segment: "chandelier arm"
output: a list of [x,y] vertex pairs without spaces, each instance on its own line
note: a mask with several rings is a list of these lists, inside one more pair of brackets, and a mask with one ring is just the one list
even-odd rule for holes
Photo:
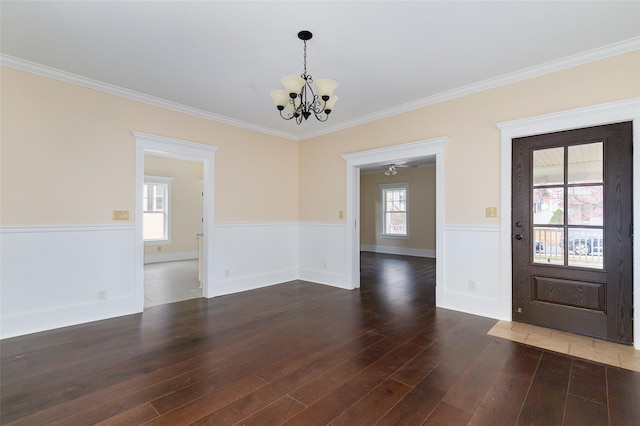
[[328,120],[330,114],[324,113],[324,116],[322,111],[317,113],[314,110],[314,115],[317,120],[321,122],[324,122]]
[[325,109],[326,103],[323,99],[314,92],[313,87],[309,84],[312,80],[311,76],[308,76],[308,82],[306,86],[311,94],[312,100],[307,102],[307,107],[308,111],[312,111],[317,118],[318,114],[322,113]]
[[283,110],[281,110],[279,111],[281,118],[283,118],[285,120],[290,120],[294,118],[294,116],[293,114],[289,114],[288,118],[287,116],[286,118],[283,114]]

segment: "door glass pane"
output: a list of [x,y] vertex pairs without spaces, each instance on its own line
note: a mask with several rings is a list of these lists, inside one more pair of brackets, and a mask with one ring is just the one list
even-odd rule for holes
[[568,147],[568,184],[585,183],[601,183],[603,180],[603,142],[578,145]]
[[564,149],[563,147],[538,150],[533,151],[533,183],[535,186],[540,185],[549,185],[564,184]]
[[564,251],[563,246],[564,234],[564,230],[561,228],[534,227],[533,236],[534,234],[533,245],[533,263],[557,264],[564,265]]
[[576,266],[603,269],[604,250],[603,241],[603,229],[570,228],[568,231],[568,266]]
[[592,225],[603,226],[603,186],[580,186],[578,187],[568,187],[568,225]]
[[539,225],[556,224],[560,225],[564,224],[564,188],[560,187],[561,188],[533,188],[533,223]]

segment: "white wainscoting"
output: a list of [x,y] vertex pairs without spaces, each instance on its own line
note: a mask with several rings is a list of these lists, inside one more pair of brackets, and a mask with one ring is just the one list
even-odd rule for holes
[[[4,338],[129,314],[136,312],[134,276],[135,239],[133,226],[106,226],[9,227],[0,228],[1,238],[0,284],[1,288],[1,323],[0,336]],[[219,223],[215,225],[213,263],[214,297],[299,279],[349,289],[351,285],[347,262],[348,251],[346,225],[342,223]],[[445,226],[444,269],[438,306],[500,319],[500,228],[477,226]],[[476,282],[476,291],[469,290],[469,280]],[[99,300],[99,292],[105,292],[107,300]]]
[[105,225],[98,226],[12,227],[0,227],[1,245],[0,275],[1,313],[0,337],[4,338],[108,318],[129,314],[136,312],[134,289],[134,227],[130,225],[119,226]]
[[377,253],[390,254],[421,257],[434,258],[436,257],[436,249],[425,249],[411,248],[390,246],[374,245],[369,245],[361,244],[361,251],[372,252]]
[[[450,309],[492,318],[501,319],[501,287],[500,239],[501,235],[499,226],[483,226],[447,225],[444,227],[445,241],[444,282],[442,292],[442,300],[438,300],[438,306]],[[476,291],[470,290],[470,280],[475,283]]]
[[347,289],[352,288],[348,274],[347,260],[348,250],[346,239],[346,225],[342,223],[324,223],[302,222],[299,226],[299,276],[301,280],[324,284]]
[[214,283],[213,296],[219,296],[253,289],[298,279],[298,223],[265,222],[267,223],[215,223],[214,250]]

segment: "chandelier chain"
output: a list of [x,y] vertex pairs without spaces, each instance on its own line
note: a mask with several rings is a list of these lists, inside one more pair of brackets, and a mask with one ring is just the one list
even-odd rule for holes
[[306,41],[307,40],[303,41],[304,45],[303,52],[303,73],[302,78],[303,78],[309,82],[312,82],[311,78],[307,73],[307,45]]

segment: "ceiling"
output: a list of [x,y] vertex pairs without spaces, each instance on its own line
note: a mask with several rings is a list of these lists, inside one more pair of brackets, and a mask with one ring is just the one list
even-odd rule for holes
[[[29,70],[34,63],[79,76],[89,85],[97,84],[143,100],[167,105],[179,110],[295,140],[326,133],[424,105],[467,90],[480,90],[485,83],[513,81],[545,63],[572,64],[566,58],[620,45],[640,47],[640,2],[596,1],[508,1],[504,2],[482,1],[304,1],[286,2],[264,1],[83,1],[0,1],[0,39],[3,64]],[[302,44],[296,34],[305,28],[315,35],[308,43],[308,72],[316,79],[326,77],[337,79],[340,85],[336,92],[340,99],[326,124],[312,118],[300,125],[280,119],[268,93],[281,87],[280,80],[284,75],[302,73]]]

